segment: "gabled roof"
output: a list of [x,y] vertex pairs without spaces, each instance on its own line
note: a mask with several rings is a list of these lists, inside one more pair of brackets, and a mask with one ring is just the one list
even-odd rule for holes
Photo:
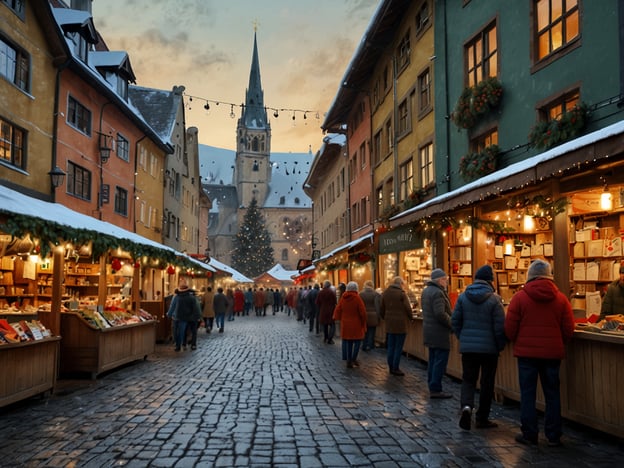
[[278,263],[266,272],[254,278],[254,281],[258,283],[265,283],[278,282],[282,283],[287,282],[292,282],[294,277],[299,275],[299,272],[296,270],[285,270],[283,266]]
[[325,131],[338,132],[341,126],[345,123],[348,116],[352,109],[353,102],[359,93],[366,92],[366,87],[380,58],[386,53],[385,49],[392,41],[396,32],[396,27],[402,20],[405,13],[411,4],[411,0],[382,0],[374,13],[357,49],[348,65],[341,81],[336,95],[327,113],[321,128]]
[[182,94],[185,88],[182,86],[174,86],[172,91],[168,91],[136,86],[130,86],[128,90],[130,102],[139,110],[143,117],[162,139],[172,145],[172,137],[175,127],[177,113],[182,99]]
[[304,183],[304,190],[311,188],[313,189],[317,187],[319,181],[323,180],[331,170],[333,166],[333,162],[340,156],[342,147],[346,144],[346,136],[342,134],[329,134],[323,138],[323,144],[317,153],[307,177]]
[[86,41],[93,44],[97,43],[98,37],[93,20],[92,16],[89,12],[81,10],[77,10],[66,8],[53,8],[53,14],[58,24],[63,26],[63,31],[74,32],[81,32]]
[[105,69],[114,71],[121,76],[131,82],[136,82],[136,78],[132,69],[127,51],[89,51],[89,62],[97,69]]
[[262,88],[259,62],[256,35],[254,32],[254,41],[252,59],[252,63],[250,71],[249,84],[246,93],[246,100],[241,119],[242,125],[247,128],[262,129],[270,128],[268,121],[266,109],[264,106],[264,97]]

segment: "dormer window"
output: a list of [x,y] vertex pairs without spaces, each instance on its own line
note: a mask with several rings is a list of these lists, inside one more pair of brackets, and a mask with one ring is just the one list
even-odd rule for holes
[[300,204],[300,200],[299,197],[295,197],[294,201],[296,205]]
[[128,95],[128,83],[126,79],[122,78],[119,74],[109,71],[104,73],[106,80],[113,88],[118,95],[127,101]]
[[281,196],[280,199],[279,204],[281,205],[285,205],[285,196]]
[[77,32],[67,32],[67,37],[71,42],[74,55],[80,58],[81,62],[88,63],[88,46],[87,42],[80,32],[76,31]]

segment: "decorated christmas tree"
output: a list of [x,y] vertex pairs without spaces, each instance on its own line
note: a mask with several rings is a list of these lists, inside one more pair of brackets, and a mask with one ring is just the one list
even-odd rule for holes
[[254,197],[248,207],[241,226],[234,240],[234,251],[232,257],[232,267],[251,278],[255,277],[269,270],[274,264],[274,253],[271,243],[271,237],[265,225],[265,220],[258,207],[257,201]]

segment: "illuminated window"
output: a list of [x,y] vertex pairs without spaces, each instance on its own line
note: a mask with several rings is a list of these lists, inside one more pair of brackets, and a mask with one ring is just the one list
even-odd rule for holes
[[534,10],[536,30],[536,36],[537,58],[539,60],[560,49],[580,36],[579,9],[579,0],[535,0]]
[[497,76],[498,72],[498,61],[497,34],[496,23],[492,23],[476,35],[465,47],[465,59],[467,86],[473,86],[487,78]]

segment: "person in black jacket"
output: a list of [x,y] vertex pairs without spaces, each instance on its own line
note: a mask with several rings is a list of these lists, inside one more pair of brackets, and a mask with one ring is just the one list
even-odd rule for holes
[[180,351],[182,343],[186,345],[186,340],[187,328],[191,333],[191,349],[195,351],[197,344],[197,329],[201,316],[201,311],[200,304],[195,295],[193,290],[189,288],[185,280],[181,279],[177,288],[168,313],[169,316],[177,319],[177,331],[175,335],[175,351]]
[[462,429],[470,430],[472,411],[474,406],[475,390],[478,377],[481,373],[479,400],[479,406],[475,416],[476,428],[495,428],[498,424],[488,419],[494,392],[496,370],[500,351],[504,348],[506,340],[504,328],[505,317],[501,298],[496,294],[493,284],[494,278],[492,266],[485,265],[477,270],[474,282],[465,289],[456,302],[451,320],[453,331],[460,341],[460,351],[462,358],[462,379],[460,403],[461,411],[459,425]]

